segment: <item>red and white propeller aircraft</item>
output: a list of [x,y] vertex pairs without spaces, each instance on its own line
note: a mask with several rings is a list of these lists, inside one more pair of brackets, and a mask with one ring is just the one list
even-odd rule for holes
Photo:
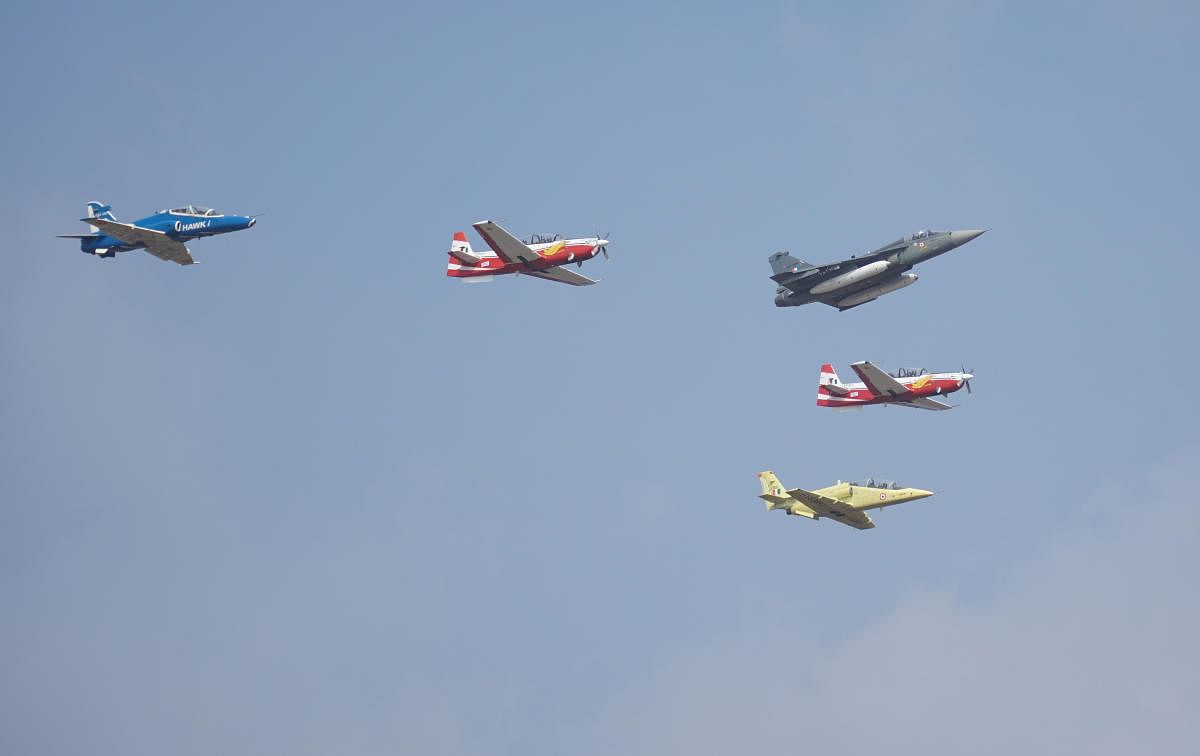
[[473,250],[464,232],[454,233],[449,253],[447,276],[462,278],[467,282],[488,281],[495,275],[517,273],[579,286],[594,284],[598,281],[562,267],[571,263],[579,264],[602,253],[607,260],[607,239],[598,237],[571,239],[535,237],[528,243],[521,241],[492,221],[482,221],[472,225],[491,249]]
[[821,365],[817,401],[817,405],[825,407],[855,407],[873,404],[887,404],[931,410],[947,410],[953,407],[930,397],[937,395],[953,393],[965,386],[970,394],[970,379],[975,376],[965,370],[955,373],[929,373],[924,370],[900,370],[894,375],[888,374],[867,360],[850,365],[864,383],[842,384],[831,364]]

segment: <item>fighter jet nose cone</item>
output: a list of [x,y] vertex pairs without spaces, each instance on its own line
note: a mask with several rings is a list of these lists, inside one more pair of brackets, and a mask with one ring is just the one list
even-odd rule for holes
[[249,217],[246,227],[248,228],[253,227],[256,223],[256,218],[251,217],[250,219]]
[[986,232],[986,229],[975,229],[973,230],[958,230],[950,232],[950,238],[956,248],[978,237]]

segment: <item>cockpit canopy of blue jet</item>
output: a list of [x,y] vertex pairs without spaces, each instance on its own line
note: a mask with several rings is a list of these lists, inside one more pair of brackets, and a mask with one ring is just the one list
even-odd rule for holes
[[152,215],[130,223],[117,222],[111,211],[111,206],[93,201],[87,203],[87,217],[80,220],[89,224],[92,230],[90,234],[66,234],[58,238],[79,238],[82,252],[100,257],[112,258],[119,252],[143,249],[162,260],[184,265],[195,263],[185,242],[198,238],[247,229],[256,224],[256,217],[227,214],[208,208],[193,205],[158,211]]

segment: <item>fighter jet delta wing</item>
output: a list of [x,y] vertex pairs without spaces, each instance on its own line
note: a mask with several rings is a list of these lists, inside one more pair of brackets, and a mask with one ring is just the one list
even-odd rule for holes
[[886,397],[886,396],[897,397],[910,393],[908,388],[868,361],[852,363],[851,367],[863,381],[871,392],[877,396]]
[[539,255],[518,239],[497,224],[490,221],[482,221],[472,225],[475,229],[497,255],[507,263],[519,262],[530,263],[541,259]]
[[527,275],[577,286],[594,285],[597,281],[560,266],[539,270],[535,269],[519,270],[518,274]]
[[787,494],[801,502],[819,516],[835,520],[858,529],[871,529],[875,527],[874,523],[866,513],[851,506],[847,503],[806,490],[797,488],[788,490]]
[[190,265],[196,263],[186,246],[182,243],[167,236],[164,232],[100,218],[86,218],[85,221],[99,228],[106,234],[127,244],[143,246],[149,253],[165,261],[170,261],[182,265]]

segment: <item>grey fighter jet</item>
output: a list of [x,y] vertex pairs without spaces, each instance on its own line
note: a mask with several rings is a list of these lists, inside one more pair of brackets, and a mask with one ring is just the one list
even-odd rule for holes
[[872,301],[881,296],[915,283],[919,276],[907,272],[916,264],[950,251],[982,235],[986,230],[961,230],[941,232],[924,230],[897,240],[871,252],[838,262],[815,266],[795,258],[786,252],[778,252],[768,257],[773,271],[771,278],[779,284],[774,303],[781,307],[819,302],[845,310]]

